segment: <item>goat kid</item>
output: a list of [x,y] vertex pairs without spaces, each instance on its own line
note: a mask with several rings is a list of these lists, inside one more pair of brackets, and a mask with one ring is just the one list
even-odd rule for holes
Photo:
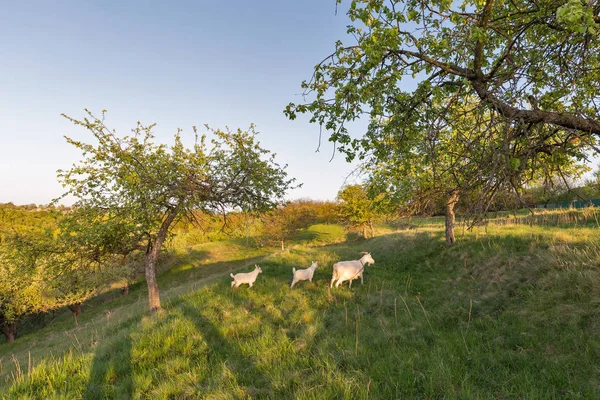
[[345,281],[349,281],[349,288],[351,288],[352,281],[358,277],[361,279],[361,284],[364,284],[363,277],[363,273],[365,265],[371,265],[375,263],[370,253],[362,252],[363,256],[359,260],[345,261],[338,262],[333,265],[333,273],[330,288],[333,287],[333,283],[337,278],[336,288]]
[[310,268],[297,270],[293,267],[293,280],[291,284],[290,289],[299,281],[308,280],[311,282],[314,274],[314,272],[318,266],[318,262],[312,262],[312,264]]
[[250,289],[257,278],[258,274],[262,272],[262,269],[256,264],[254,271],[247,273],[242,273],[234,274],[230,273],[230,276],[234,279],[231,283],[232,289],[235,285],[236,288],[243,284],[249,284]]

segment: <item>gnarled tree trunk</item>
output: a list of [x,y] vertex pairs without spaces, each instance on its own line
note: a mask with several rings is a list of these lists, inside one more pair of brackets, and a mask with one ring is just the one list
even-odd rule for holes
[[455,217],[454,208],[459,199],[460,191],[457,189],[455,189],[450,192],[450,195],[446,203],[445,214],[445,229],[446,245],[453,245],[455,242],[454,225],[455,227]]
[[373,221],[369,221],[369,226],[371,234],[371,237],[374,238],[375,236],[374,228],[373,223]]
[[364,223],[362,227],[363,229],[362,235],[364,239],[367,239],[367,233],[366,228],[367,230],[367,225],[365,224]]

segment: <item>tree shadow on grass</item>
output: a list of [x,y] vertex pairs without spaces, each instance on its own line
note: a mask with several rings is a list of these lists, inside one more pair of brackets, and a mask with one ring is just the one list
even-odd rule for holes
[[[202,335],[208,345],[210,350],[209,356],[209,362],[214,365],[225,364],[234,374],[238,385],[244,388],[246,395],[259,398],[274,398],[270,381],[262,372],[256,364],[244,354],[238,343],[233,342],[226,339],[215,324],[205,317],[193,306],[185,302],[182,302],[177,305],[185,317],[191,321]],[[219,370],[215,370],[213,376],[219,373]]]
[[134,387],[131,360],[132,342],[129,333],[125,332],[124,334],[97,350],[94,356],[92,363],[90,375],[83,397],[84,400],[93,399],[104,399],[108,398],[121,399],[129,399],[133,398]]

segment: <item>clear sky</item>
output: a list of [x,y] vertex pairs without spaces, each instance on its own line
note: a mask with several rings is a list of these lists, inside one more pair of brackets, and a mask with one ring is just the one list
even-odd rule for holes
[[289,198],[333,199],[353,166],[346,163],[339,153],[330,164],[332,143],[323,143],[320,153],[315,153],[318,140],[318,126],[308,123],[307,117],[289,122],[282,112],[287,103],[300,100],[300,82],[309,78],[314,65],[334,49],[335,40],[344,38],[348,20],[341,8],[335,16],[335,0],[205,1],[100,0],[14,1],[0,0],[0,185],[0,202],[45,204],[63,192],[56,179],[56,170],[68,167],[78,159],[79,153],[65,142],[63,134],[84,140],[91,138],[83,129],[72,126],[60,113],[82,118],[84,107],[96,112],[108,109],[108,124],[124,135],[139,121],[158,123],[156,134],[160,141],[167,142],[179,126],[191,137],[191,126],[207,123],[213,127],[247,128],[251,122],[256,123],[262,145],[278,154],[279,163],[288,163],[288,172],[305,185],[289,194]]

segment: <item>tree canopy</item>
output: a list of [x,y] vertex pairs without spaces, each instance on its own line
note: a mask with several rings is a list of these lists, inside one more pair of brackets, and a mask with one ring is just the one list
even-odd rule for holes
[[[306,94],[314,94],[315,100],[305,104],[290,104],[285,112],[293,119],[297,112],[310,112],[315,120],[333,131],[332,140],[340,142],[340,151],[349,151],[353,144],[345,127],[345,123],[366,114],[377,120],[386,116],[394,120],[383,131],[402,130],[403,125],[414,125],[418,120],[418,106],[434,100],[446,102],[478,97],[481,105],[507,120],[531,124],[547,124],[563,131],[564,139],[576,134],[588,144],[594,144],[590,137],[600,135],[600,112],[597,107],[599,96],[596,87],[600,77],[600,41],[598,37],[600,3],[583,4],[577,0],[565,1],[471,1],[453,2],[448,0],[428,1],[353,0],[347,14],[351,23],[347,31],[355,40],[354,44],[336,43],[336,50],[317,65],[311,79],[302,83]],[[407,90],[405,83],[411,76],[416,84],[415,90]],[[377,136],[378,124],[369,129],[370,136]]]

